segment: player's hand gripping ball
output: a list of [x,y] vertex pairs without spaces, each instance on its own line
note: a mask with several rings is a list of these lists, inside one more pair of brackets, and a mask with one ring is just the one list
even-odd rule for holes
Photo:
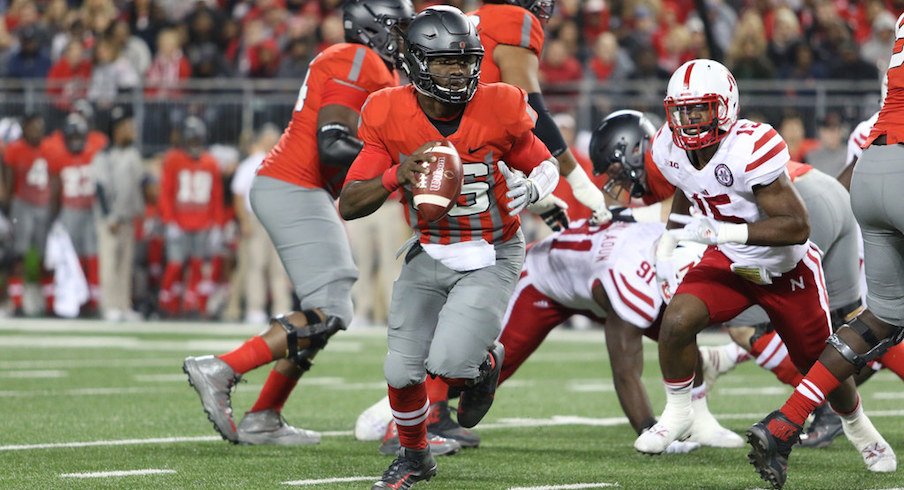
[[423,155],[427,157],[419,163],[428,172],[416,174],[411,186],[414,205],[421,217],[430,222],[436,221],[447,215],[456,204],[462,188],[463,178],[463,171],[461,162],[458,152],[450,142],[444,141],[423,150]]

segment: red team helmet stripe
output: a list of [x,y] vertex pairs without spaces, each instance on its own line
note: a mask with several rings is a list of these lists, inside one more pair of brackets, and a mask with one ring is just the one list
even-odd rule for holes
[[774,157],[779,153],[787,148],[785,141],[780,141],[779,143],[765,154],[758,159],[751,163],[746,166],[745,171],[746,172],[752,171],[761,165],[767,162]]
[[684,88],[688,90],[689,86],[692,71],[695,65],[695,63],[691,63],[688,67],[685,73],[685,75],[683,80]]
[[610,268],[609,272],[613,284],[622,302],[634,311],[640,316],[648,321],[652,323],[654,319],[650,314],[644,311],[640,308],[634,304],[624,295],[619,287],[615,275]]

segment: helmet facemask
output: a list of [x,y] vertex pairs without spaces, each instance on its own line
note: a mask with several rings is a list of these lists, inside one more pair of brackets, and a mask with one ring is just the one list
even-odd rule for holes
[[727,133],[719,131],[719,127],[722,123],[722,115],[726,113],[724,100],[716,94],[709,94],[701,97],[674,99],[670,97],[665,99],[664,105],[669,126],[671,130],[674,143],[680,148],[686,150],[698,150],[716,144],[724,138]]
[[527,0],[529,1],[520,0],[516,2],[542,20],[548,20],[553,15],[555,4],[555,0]]
[[408,50],[403,57],[402,67],[419,92],[442,102],[453,104],[464,104],[471,100],[475,92],[479,79],[481,62],[484,55],[475,53],[459,52],[438,53],[429,55],[415,46]]

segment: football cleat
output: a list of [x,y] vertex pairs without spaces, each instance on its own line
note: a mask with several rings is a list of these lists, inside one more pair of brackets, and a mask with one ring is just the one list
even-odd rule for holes
[[694,413],[693,421],[690,431],[690,436],[687,440],[692,442],[696,442],[704,446],[720,448],[739,448],[744,446],[745,442],[742,437],[730,430],[723,427],[709,411],[706,405],[706,397],[693,401]]
[[843,429],[841,419],[830,407],[828,402],[816,408],[814,412],[814,418],[805,432],[800,438],[800,447],[823,448],[828,446],[839,436],[843,433]]
[[279,412],[270,409],[253,412],[247,412],[240,422],[237,428],[238,440],[240,444],[259,445],[270,445],[297,446],[318,444],[322,438],[320,433],[294,427],[288,424]]
[[861,412],[859,417],[850,423],[842,416],[842,425],[845,435],[860,453],[869,471],[881,473],[896,471],[896,456],[892,448],[878,432],[866,415]]
[[788,461],[793,445],[797,442],[802,431],[802,427],[790,421],[779,411],[774,411],[747,431],[747,436],[751,449],[748,455],[749,462],[755,467],[761,478],[771,484],[774,489],[781,489],[786,482]]
[[699,347],[700,357],[702,364],[703,377],[707,388],[707,392],[711,391],[717,380],[720,376],[734,369],[737,364],[737,359],[729,353],[729,347],[733,346],[733,342],[722,346],[703,346]]
[[[427,436],[428,446],[434,456],[453,455],[460,451],[462,447],[455,439],[449,439],[433,434],[428,431]],[[397,454],[401,447],[396,423],[392,420],[387,428],[383,440],[379,448],[380,453],[386,455],[393,455]]]
[[489,352],[487,360],[480,367],[480,375],[474,385],[465,388],[461,393],[457,415],[458,423],[465,428],[472,428],[480,422],[492,406],[504,358],[505,349],[501,343],[496,342],[494,348]]
[[399,490],[408,490],[416,483],[420,481],[428,481],[437,473],[437,464],[430,451],[426,449],[422,450],[415,450],[407,448],[400,448],[397,457],[383,474],[381,480],[373,484],[372,490],[386,489]]
[[231,405],[231,391],[235,384],[240,378],[229,365],[215,356],[210,355],[201,357],[187,357],[183,364],[183,370],[188,377],[188,381],[198,394],[205,412],[217,431],[226,440],[235,444],[239,443],[236,425],[233,420],[233,413]]
[[427,422],[427,428],[428,432],[444,438],[457,441],[463,448],[478,447],[480,443],[480,438],[478,434],[463,427],[453,420],[450,413],[451,409],[448,404],[448,401],[437,402],[431,405],[428,413]]
[[693,422],[693,416],[687,417],[668,417],[664,411],[662,419],[639,435],[634,444],[634,448],[639,452],[653,455],[663,453],[673,442],[685,439],[688,435]]
[[360,414],[356,421],[354,432],[355,438],[360,441],[377,441],[382,439],[386,432],[389,424],[393,421],[388,395],[380,400]]

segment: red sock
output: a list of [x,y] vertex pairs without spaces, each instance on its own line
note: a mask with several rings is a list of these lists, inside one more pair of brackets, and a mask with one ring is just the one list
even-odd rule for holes
[[201,305],[201,301],[199,287],[202,281],[202,260],[197,258],[192,258],[189,262],[189,278],[187,281],[187,288],[183,303],[183,309],[189,311],[196,311],[203,312]]
[[424,382],[398,389],[389,385],[388,390],[390,404],[397,427],[401,446],[406,448],[422,450],[427,448],[427,425],[426,420],[429,407],[426,388]]
[[825,401],[825,397],[840,385],[840,381],[825,367],[821,361],[817,361],[780,410],[789,420],[801,426],[812,412]]
[[81,263],[89,288],[89,297],[88,306],[91,308],[96,308],[98,304],[100,294],[98,261],[97,256],[87,256],[79,259]]
[[162,280],[159,297],[160,307],[162,310],[170,314],[174,314],[178,313],[178,297],[181,293],[181,285],[180,281],[182,273],[181,263],[175,262],[168,262]]
[[24,281],[22,277],[10,277],[7,286],[7,293],[16,309],[23,309],[24,285]]
[[54,297],[55,289],[53,275],[52,271],[45,271],[42,273],[41,286],[42,295],[45,301],[45,310],[48,314],[53,312]]
[[879,358],[879,361],[883,367],[887,368],[896,374],[902,379],[904,379],[904,341],[891,347],[884,355]]
[[224,261],[224,256],[216,255],[211,260],[211,267],[210,280],[215,284],[219,284],[223,282],[222,274]]
[[751,349],[750,354],[755,358],[758,365],[773,372],[780,381],[793,387],[797,386],[804,377],[790,359],[786,346],[776,332],[772,331],[760,336],[756,341],[751,344]]
[[217,356],[227,364],[238,374],[243,374],[262,365],[266,364],[274,360],[271,350],[261,336],[254,336],[237,348],[225,354]]
[[251,412],[272,409],[277,412],[281,411],[287,399],[298,382],[298,379],[291,378],[273,369],[267,379],[257,400],[251,409]]
[[428,376],[425,383],[428,398],[431,404],[443,402],[448,400],[448,386],[441,377],[436,377]]

